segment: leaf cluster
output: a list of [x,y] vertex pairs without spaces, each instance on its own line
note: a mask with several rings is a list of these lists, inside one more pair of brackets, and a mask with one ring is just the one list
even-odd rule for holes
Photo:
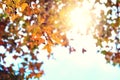
[[[58,13],[62,12],[62,9],[64,8],[59,9],[59,5],[61,5],[63,1],[61,0],[2,0],[0,3],[0,8],[2,11],[0,14],[0,46],[4,47],[5,51],[6,52],[0,53],[0,62],[3,62],[4,64],[1,63],[2,67],[1,68],[2,71],[7,72],[5,75],[10,77],[11,74],[15,76],[14,77],[16,76],[15,73],[19,73],[17,75],[27,79],[34,77],[37,78],[41,77],[44,72],[41,69],[42,62],[37,62],[38,60],[37,54],[40,54],[40,51],[45,49],[49,53],[48,56],[50,56],[52,51],[52,47],[56,45],[60,45],[65,46],[65,47],[69,45],[69,43],[64,30],[63,31],[63,27],[65,29],[64,25],[65,23],[60,20],[60,14]],[[13,66],[7,67],[3,66],[8,63],[4,59],[8,57],[7,54],[11,54],[15,53],[13,56],[13,59],[16,60],[19,58],[23,59],[25,61],[21,63],[19,63],[23,66],[18,68],[20,69],[16,72],[13,67],[16,65],[12,64],[11,65]],[[30,60],[24,56],[27,56],[28,54],[31,58]],[[27,51],[23,48],[21,47],[25,47],[28,49]],[[42,49],[38,47],[42,45]],[[27,70],[27,68],[30,72],[28,74]],[[0,75],[0,79],[2,79],[2,75]],[[14,78],[17,80],[19,79]],[[37,51],[37,52],[34,51],[38,50]],[[25,75],[26,73],[27,75],[27,76]],[[56,22],[57,20],[57,24]],[[14,75],[13,73],[14,71]]]
[[120,32],[120,9],[119,11],[120,5],[120,1],[118,0],[116,0],[116,2],[111,1],[113,0],[109,0],[106,2],[101,2],[100,0],[96,0],[96,3],[98,3],[106,6],[106,10],[101,10],[101,14],[99,15],[101,15],[100,22],[96,27],[96,31],[98,31],[98,33],[94,35],[94,37],[97,41],[96,46],[99,46],[100,48],[100,52],[104,54],[105,55],[105,59],[108,60],[106,61],[112,63],[113,65],[118,64],[120,64],[120,56],[119,58],[120,52],[120,46],[119,48],[120,42],[120,34],[119,36]]

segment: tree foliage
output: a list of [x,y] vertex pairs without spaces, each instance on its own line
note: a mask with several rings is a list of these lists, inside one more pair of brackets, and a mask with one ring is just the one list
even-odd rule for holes
[[[63,27],[64,22],[61,21],[59,13],[61,12],[62,14],[62,8],[61,10],[58,8],[62,1],[44,0],[2,0],[0,3],[0,10],[2,11],[0,15],[0,46],[3,46],[6,50],[4,53],[0,53],[1,60],[5,63],[4,59],[6,57],[7,51],[9,55],[10,54],[15,53],[15,55],[13,55],[13,59],[22,58],[27,55],[31,56],[32,57],[30,61],[26,58],[24,58],[24,62],[22,63],[21,63],[23,67],[18,70],[18,74],[16,75],[20,75],[23,78],[25,74],[27,68],[32,71],[25,77],[28,78],[28,79],[33,77],[38,78],[44,73],[41,69],[41,66],[43,62],[37,62],[38,59],[37,58],[36,54],[40,53],[40,51],[39,46],[42,45],[43,49],[47,50],[49,54],[48,53],[48,58],[51,54],[52,46],[59,45],[57,44],[64,46],[69,46],[68,41],[64,30]],[[12,65],[8,67],[1,67],[5,72],[7,71],[10,75],[13,74],[14,69],[13,68],[14,64],[10,64]],[[28,50],[27,52],[21,47],[25,46]],[[59,23],[55,23],[56,20]],[[37,52],[34,51],[37,50]],[[37,72],[34,71],[37,70]],[[61,27],[60,25],[61,23]]]
[[96,3],[99,2],[99,4],[104,5],[106,6],[106,10],[102,10],[101,13],[101,18],[100,22],[97,26],[96,29],[98,32],[97,36],[96,34],[94,35],[95,39],[97,39],[96,47],[97,46],[101,47],[100,48],[100,52],[104,54],[105,56],[105,60],[106,58],[107,62],[114,64],[112,65],[120,64],[120,37],[119,39],[120,35],[120,0],[116,0],[116,1],[109,0],[105,2],[101,2],[100,0],[96,0]]
[[[66,32],[68,29],[67,19],[69,10],[73,8],[77,2],[82,2],[82,0],[2,0],[0,3],[0,46],[4,47],[6,51],[0,54],[1,62],[5,63],[0,65],[1,69],[0,74],[4,71],[3,75],[9,76],[4,78],[10,79],[13,78],[16,80],[19,78],[21,80],[24,78],[28,79],[33,77],[38,78],[42,76],[44,72],[41,70],[41,66],[44,62],[37,62],[38,58],[37,58],[36,54],[40,53],[40,50],[47,50],[48,54],[48,57],[50,57],[52,51],[52,47],[58,45],[66,46],[70,46],[66,34]],[[114,64],[119,63],[120,63],[120,56],[119,49],[120,51],[119,44],[119,38],[120,12],[120,1],[118,0],[114,3],[110,0],[106,1],[105,3],[98,0],[96,0],[95,4],[100,3],[98,4],[103,4],[107,7],[108,11],[105,13],[105,9],[101,11],[100,23],[96,26],[94,37],[97,41],[96,46],[100,46],[100,49],[101,53],[105,54],[105,57],[108,62],[112,61]],[[7,63],[3,60],[8,56],[5,55],[9,54],[13,54],[14,52],[13,59],[23,58],[24,62],[21,63],[22,67],[20,67],[18,71],[15,71],[13,67],[14,67],[14,64],[12,64],[8,67],[7,67],[3,65]],[[115,48],[115,52],[113,52],[114,47],[109,44],[112,43],[116,46]],[[31,58],[30,60],[24,56],[28,55],[32,57]],[[76,49],[70,47],[70,52],[75,50]],[[21,47],[25,47],[29,50],[27,51],[23,48]],[[29,74],[26,70],[30,70]],[[102,43],[105,41],[106,45]],[[87,51],[85,50],[84,49],[83,53]],[[42,45],[42,48],[38,47]],[[113,37],[113,33],[115,34]],[[1,75],[0,75],[0,79],[1,79]],[[27,73],[27,75],[24,74]],[[115,15],[114,17],[112,16]]]

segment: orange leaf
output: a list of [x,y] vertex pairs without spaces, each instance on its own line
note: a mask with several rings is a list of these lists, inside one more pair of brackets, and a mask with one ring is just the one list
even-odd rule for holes
[[26,8],[26,13],[25,11],[26,15],[28,15],[29,16],[33,14],[32,10],[28,5]]
[[12,14],[11,17],[12,22],[13,21],[20,16],[17,14]]
[[37,73],[35,77],[38,78],[40,78],[44,73],[44,71],[39,71],[41,72]]
[[42,62],[40,63],[35,63],[35,65],[36,67],[38,71],[43,63]]
[[19,56],[15,55],[12,57],[16,60]]
[[29,68],[30,70],[34,70],[34,64],[31,62],[29,62]]
[[31,78],[36,75],[35,74],[34,72],[33,72],[31,73],[27,76],[27,78]]
[[43,49],[47,49],[48,52],[51,53],[51,46],[52,45],[49,44],[45,45]]
[[39,38],[39,44],[44,43],[45,43],[45,40],[41,38]]
[[24,68],[20,68],[19,71],[22,75],[25,71],[25,69]]
[[28,5],[27,3],[23,3],[21,6],[21,12],[23,12]]
[[52,39],[56,41],[55,42],[58,44],[61,44],[61,40],[59,36],[58,38],[58,34],[54,33],[53,35],[52,33]]

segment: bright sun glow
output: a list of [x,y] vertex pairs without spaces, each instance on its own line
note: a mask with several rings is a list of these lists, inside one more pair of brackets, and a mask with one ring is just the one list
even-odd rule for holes
[[72,28],[76,30],[76,31],[81,33],[82,34],[86,34],[88,31],[89,30],[92,28],[93,28],[93,23],[95,22],[94,19],[95,21],[95,16],[93,11],[91,7],[89,6],[94,5],[88,2],[84,2],[84,4],[83,2],[81,6],[77,6],[73,9],[71,11],[69,16],[70,18],[70,23],[72,26]]
[[76,30],[83,34],[85,34],[90,27],[92,19],[91,15],[89,10],[87,10],[84,8],[80,8],[76,7],[78,8],[73,9],[70,14],[70,22],[75,29],[78,29]]

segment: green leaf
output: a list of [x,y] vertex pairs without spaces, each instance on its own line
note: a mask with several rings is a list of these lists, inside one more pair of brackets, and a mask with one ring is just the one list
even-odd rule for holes
[[105,55],[105,54],[108,52],[104,50],[102,51],[100,52]]

